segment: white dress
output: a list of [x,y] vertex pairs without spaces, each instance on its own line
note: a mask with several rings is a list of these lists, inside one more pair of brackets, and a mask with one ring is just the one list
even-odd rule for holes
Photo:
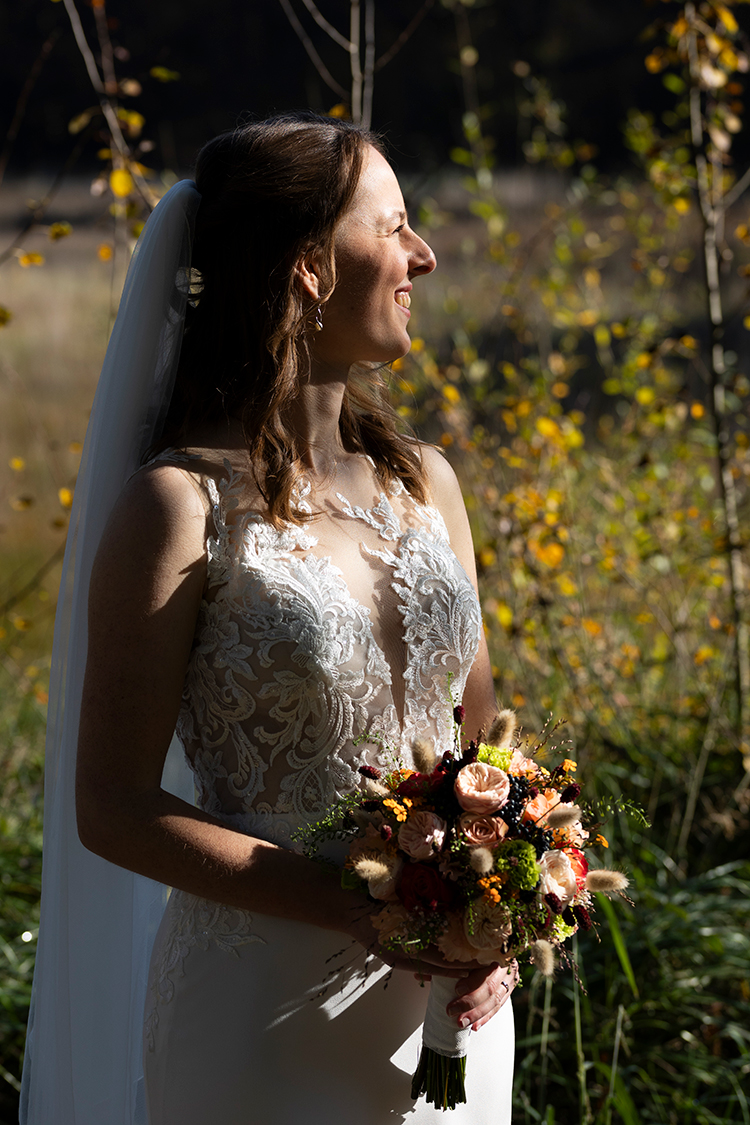
[[[395,752],[408,762],[415,737],[430,738],[441,749],[452,745],[452,701],[459,701],[477,650],[482,620],[473,587],[450,547],[444,523],[437,510],[417,504],[401,485],[380,494],[373,475],[373,506],[357,508],[336,493],[309,524],[275,529],[259,515],[242,510],[243,481],[226,462],[224,480],[201,479],[210,498],[214,528],[208,543],[208,592],[200,610],[177,729],[194,773],[199,806],[234,828],[290,848],[295,827],[320,817],[334,799],[360,786],[359,765],[381,765]],[[410,1097],[410,1081],[418,1056],[427,991],[409,973],[389,970],[338,933],[223,906],[176,890],[172,894],[154,946],[144,1029],[146,1091],[151,1125],[374,1125],[444,1121],[442,1112]],[[471,1035],[467,1067],[467,1104],[452,1112],[451,1125],[509,1125],[514,1045],[512,1009],[509,1002],[483,1029]]]

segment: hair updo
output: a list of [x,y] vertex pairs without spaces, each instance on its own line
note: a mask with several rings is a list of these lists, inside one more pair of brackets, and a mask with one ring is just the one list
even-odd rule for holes
[[[294,510],[291,493],[302,470],[298,437],[289,426],[289,412],[309,363],[306,341],[319,303],[323,305],[335,287],[334,233],[354,196],[369,145],[383,152],[377,137],[347,122],[310,114],[288,114],[249,124],[208,141],[198,156],[195,180],[202,197],[195,224],[192,264],[199,280],[197,298],[187,309],[184,337],[175,386],[160,446],[185,444],[195,424],[240,418],[255,478],[273,523],[303,518]],[[416,442],[400,433],[381,373],[363,366],[352,372],[343,401],[339,430],[345,449],[370,455],[384,484],[398,477],[418,500],[426,500],[425,480]],[[312,302],[299,284],[295,268],[301,257],[315,251],[324,288],[319,302]]]

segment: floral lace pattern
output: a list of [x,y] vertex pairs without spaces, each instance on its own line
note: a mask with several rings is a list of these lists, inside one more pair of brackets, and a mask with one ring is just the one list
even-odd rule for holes
[[[398,714],[393,669],[376,638],[381,631],[377,598],[370,607],[357,601],[332,555],[324,555],[325,514],[302,526],[288,524],[277,530],[257,512],[242,510],[244,479],[225,461],[226,476],[218,482],[205,478],[214,529],[207,542],[208,566],[206,594],[200,610],[176,728],[195,776],[199,807],[233,827],[288,847],[293,829],[321,815],[335,799],[358,786],[360,765],[383,765],[396,753],[408,762],[415,737],[430,738],[439,749],[452,741],[452,707],[461,697],[479,643],[481,617],[475,591],[450,546],[445,524],[436,509],[418,504],[399,483],[369,508],[354,506],[338,493],[334,518],[359,544],[361,590],[381,586],[380,602],[390,597],[401,619],[404,662]],[[168,1001],[189,948],[213,939],[225,949],[254,939],[250,915],[175,894],[171,929],[154,976],[154,1013],[149,1017],[152,1037],[157,1003]],[[309,510],[309,486],[298,495],[298,507]],[[383,610],[392,633],[393,611]]]

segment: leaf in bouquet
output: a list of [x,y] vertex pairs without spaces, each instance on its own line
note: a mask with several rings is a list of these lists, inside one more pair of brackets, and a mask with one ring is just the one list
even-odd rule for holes
[[350,817],[351,810],[359,806],[363,797],[361,793],[355,792],[346,795],[337,802],[317,821],[298,827],[292,834],[292,840],[302,843],[303,853],[309,858],[314,858],[322,844],[327,841],[347,839],[354,834],[355,827]]
[[597,892],[596,897],[598,905],[606,916],[615,949],[634,996],[638,999],[639,993],[624,937],[620,928],[613,905],[605,895]]

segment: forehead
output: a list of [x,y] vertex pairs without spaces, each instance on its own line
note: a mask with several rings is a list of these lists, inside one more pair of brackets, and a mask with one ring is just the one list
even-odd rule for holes
[[387,160],[375,149],[368,145],[361,173],[351,206],[342,222],[370,222],[385,219],[405,210],[402,193],[394,172]]

